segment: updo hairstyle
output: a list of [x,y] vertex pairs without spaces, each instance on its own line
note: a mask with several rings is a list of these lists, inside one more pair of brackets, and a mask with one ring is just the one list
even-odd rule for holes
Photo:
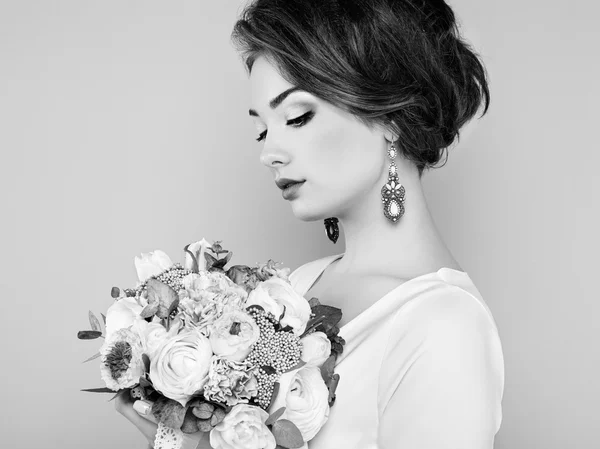
[[247,5],[233,29],[232,40],[242,55],[249,72],[258,56],[264,55],[276,64],[283,77],[290,83],[352,114],[369,126],[382,124],[399,136],[397,145],[402,154],[415,163],[421,176],[424,169],[434,167],[459,134],[459,129],[475,115],[481,104],[485,104],[482,116],[487,112],[490,100],[485,68],[469,45],[461,39],[453,11],[444,0],[257,0]]

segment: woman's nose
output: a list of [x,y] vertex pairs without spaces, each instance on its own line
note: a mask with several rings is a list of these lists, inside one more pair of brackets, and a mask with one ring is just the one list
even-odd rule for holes
[[282,165],[285,165],[289,163],[289,154],[281,148],[281,147],[268,142],[266,142],[260,155],[260,160],[263,165],[270,168]]

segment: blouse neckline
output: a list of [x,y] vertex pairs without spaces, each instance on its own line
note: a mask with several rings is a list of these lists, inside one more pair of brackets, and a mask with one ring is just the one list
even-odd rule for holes
[[[407,286],[430,277],[437,277],[442,280],[446,280],[449,276],[456,275],[470,278],[466,272],[447,267],[443,267],[438,270],[433,272],[423,274],[407,280],[393,288],[347,323],[340,327],[340,333],[345,339],[349,338],[351,333],[349,329],[351,330],[357,321],[361,321],[366,316],[371,315],[386,303],[387,298],[393,297],[393,294]],[[334,262],[342,257],[346,253],[342,253],[330,256],[325,258],[324,263],[315,273],[302,295],[311,289],[317,280],[327,268]]]

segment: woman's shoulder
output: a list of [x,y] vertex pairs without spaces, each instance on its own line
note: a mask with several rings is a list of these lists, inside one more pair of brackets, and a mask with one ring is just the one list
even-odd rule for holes
[[467,273],[443,268],[437,275],[423,280],[422,286],[413,285],[413,291],[408,294],[409,298],[393,315],[388,344],[389,349],[403,341],[408,342],[419,347],[448,354],[452,350],[461,351],[472,344],[496,353],[498,358],[502,358],[502,350],[498,328],[490,308],[483,298]]

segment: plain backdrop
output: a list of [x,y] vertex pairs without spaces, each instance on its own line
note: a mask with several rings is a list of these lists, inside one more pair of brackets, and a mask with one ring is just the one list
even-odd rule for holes
[[[1,0],[0,5],[0,249],[1,345],[0,446],[8,448],[146,448],[144,437],[107,403],[108,396],[79,392],[81,388],[102,387],[97,361],[81,364],[100,346],[100,340],[77,341],[76,332],[87,327],[88,309],[100,314],[111,304],[110,287],[135,284],[134,255],[160,248],[181,262],[183,245],[201,238],[220,241],[234,252],[233,263],[252,265],[272,258],[293,269],[307,261],[343,251],[343,235],[335,246],[326,237],[323,223],[297,220],[275,186],[269,170],[260,164],[256,133],[247,114],[249,97],[246,73],[228,38],[242,1]],[[599,277],[599,179],[598,111],[600,71],[597,2],[523,0],[453,0],[463,33],[483,58],[489,72],[492,101],[488,116],[469,125],[462,141],[451,150],[448,165],[425,175],[424,182],[433,214],[451,250],[481,290],[497,322],[504,350],[506,374],[502,427],[495,441],[498,449],[530,449],[597,448],[600,424]]]

